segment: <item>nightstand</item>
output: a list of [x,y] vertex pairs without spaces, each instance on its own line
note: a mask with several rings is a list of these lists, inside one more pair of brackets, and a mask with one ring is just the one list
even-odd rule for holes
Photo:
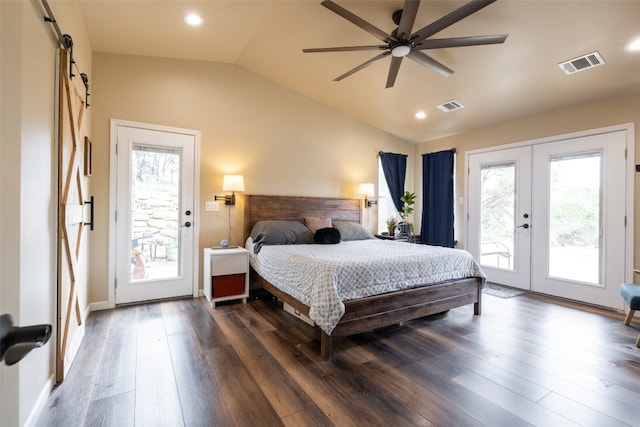
[[203,260],[203,286],[204,294],[214,309],[217,302],[240,299],[245,303],[249,295],[249,254],[247,250],[241,247],[236,247],[232,248],[205,248]]

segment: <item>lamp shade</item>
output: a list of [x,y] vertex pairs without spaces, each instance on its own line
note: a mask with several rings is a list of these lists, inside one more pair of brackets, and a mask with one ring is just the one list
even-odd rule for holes
[[364,195],[368,197],[372,197],[375,196],[375,188],[373,183],[360,183],[358,187],[358,194],[360,195]]
[[222,191],[231,191],[233,192],[238,191],[243,192],[245,189],[244,184],[244,180],[242,175],[224,175],[223,182]]

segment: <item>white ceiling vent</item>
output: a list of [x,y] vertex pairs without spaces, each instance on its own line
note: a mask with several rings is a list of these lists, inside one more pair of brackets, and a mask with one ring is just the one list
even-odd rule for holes
[[604,64],[605,62],[602,57],[598,52],[593,52],[583,56],[569,60],[565,62],[558,64],[561,69],[568,75],[587,69],[595,67]]
[[464,106],[458,102],[454,100],[452,100],[436,106],[438,109],[444,112],[448,112],[464,108]]

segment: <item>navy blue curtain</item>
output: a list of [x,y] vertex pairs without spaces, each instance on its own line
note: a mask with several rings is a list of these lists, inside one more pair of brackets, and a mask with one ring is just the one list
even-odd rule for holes
[[423,198],[421,232],[421,243],[431,245],[450,247],[454,247],[454,187],[454,163],[455,149],[423,154]]
[[380,152],[379,154],[384,175],[389,188],[390,194],[396,208],[399,212],[401,210],[404,204],[400,199],[404,193],[407,159],[407,155],[392,153],[388,153]]

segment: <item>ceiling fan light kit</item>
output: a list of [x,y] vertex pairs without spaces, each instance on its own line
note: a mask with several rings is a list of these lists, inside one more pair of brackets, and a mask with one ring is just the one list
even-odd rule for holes
[[390,55],[392,56],[388,74],[386,88],[393,87],[403,58],[406,57],[445,76],[451,75],[454,71],[423,52],[423,50],[468,46],[499,44],[503,43],[507,39],[507,34],[436,39],[429,39],[435,34],[489,5],[498,0],[473,0],[441,18],[412,33],[419,5],[421,0],[405,0],[403,9],[395,11],[392,15],[392,19],[398,27],[389,34],[330,0],[323,0],[321,5],[366,31],[384,43],[380,45],[336,47],[303,49],[303,53],[338,52],[374,50],[383,52],[343,74],[333,80],[339,81],[381,60]]

